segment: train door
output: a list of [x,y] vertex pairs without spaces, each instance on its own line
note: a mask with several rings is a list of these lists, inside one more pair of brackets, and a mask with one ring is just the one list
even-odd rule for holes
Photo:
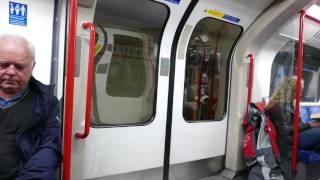
[[[185,174],[185,179],[192,177],[192,173],[189,172],[210,170],[206,175],[208,176],[214,172],[220,172],[224,167],[223,161],[226,152],[227,136],[228,111],[229,102],[228,97],[228,92],[230,88],[230,64],[233,50],[242,34],[254,20],[272,1],[260,1],[248,6],[234,1],[217,1],[201,0],[195,6],[185,23],[177,44],[175,53],[174,80],[170,85],[169,96],[173,98],[172,111],[172,119],[168,119],[168,123],[172,123],[171,135],[170,160],[170,170],[174,171],[182,166],[187,167],[191,170]],[[212,164],[220,166],[220,169],[215,169]],[[240,11],[243,7],[247,7],[245,11]],[[196,170],[195,166],[201,167]],[[235,139],[238,137],[231,137]]]
[[71,171],[71,179],[112,178],[111,175],[131,178],[126,176],[129,172],[138,172],[138,177],[140,171],[155,168],[161,169],[151,178],[161,179],[164,156],[169,74],[169,65],[172,41],[178,24],[190,1],[162,1],[140,0],[136,1],[126,0],[100,0],[96,1],[79,1],[76,49],[77,59],[75,77],[73,124],[73,133],[83,131],[85,118],[85,100],[86,93],[89,35],[89,31],[80,27],[83,22],[93,22],[96,27],[96,40],[94,49],[94,77],[92,82],[92,103],[91,124],[89,136],[85,139],[79,139],[73,138],[72,142]]
[[229,71],[229,64],[232,51],[236,43],[242,32],[243,21],[240,21],[241,15],[236,11],[232,11],[232,5],[227,6],[223,4],[224,2],[209,3],[209,1],[199,1],[188,19],[181,35],[177,50],[176,59],[173,99],[172,132],[171,137],[172,141],[171,146],[171,153],[170,164],[174,164],[210,158],[224,155],[226,146],[227,120],[227,103]]

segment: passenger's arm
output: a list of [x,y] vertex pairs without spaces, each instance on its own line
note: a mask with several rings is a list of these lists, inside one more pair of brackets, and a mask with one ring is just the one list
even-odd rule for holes
[[43,127],[40,140],[40,144],[38,148],[34,154],[30,158],[25,165],[16,180],[34,179],[45,180],[51,180],[55,179],[55,173],[56,169],[60,166],[61,160],[61,151],[60,128],[60,124],[58,116],[59,109],[58,100],[55,98],[49,101],[49,112],[47,117],[46,122]]
[[300,112],[301,118],[304,123],[307,123],[311,121],[310,115],[310,111],[308,107],[304,106],[301,106],[300,108]]
[[309,124],[311,127],[311,128],[320,127],[320,122],[318,121],[310,121]]
[[[278,130],[279,135],[283,135],[285,136],[287,132],[290,135],[292,135],[294,131],[294,113],[291,108],[290,106],[286,106],[282,105],[282,106],[278,104],[274,107],[271,108],[270,111],[271,112],[273,117],[271,117],[275,124]],[[311,127],[309,123],[302,123],[300,118],[299,123],[299,127],[298,125],[299,132],[302,131],[312,128]]]

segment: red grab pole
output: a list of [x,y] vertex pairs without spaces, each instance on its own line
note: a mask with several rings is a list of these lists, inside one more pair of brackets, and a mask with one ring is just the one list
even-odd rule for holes
[[75,60],[76,38],[77,14],[77,0],[69,0],[69,23],[68,38],[68,42],[66,69],[67,67],[66,74],[66,85],[64,113],[64,122],[63,145],[63,159],[62,174],[63,180],[70,180],[71,164],[71,155],[72,133],[73,107],[74,89],[74,84],[75,64]]
[[90,129],[91,108],[92,96],[92,83],[93,79],[94,59],[94,55],[95,39],[95,35],[96,31],[95,26],[93,23],[85,22],[87,23],[83,23],[82,26],[84,28],[90,28],[90,34],[89,53],[88,69],[87,82],[87,86],[86,103],[85,122],[85,126],[84,131],[83,133],[77,132],[75,135],[76,138],[84,139],[89,135]]
[[299,37],[299,41],[298,60],[297,79],[296,97],[295,107],[294,124],[294,133],[293,142],[292,161],[292,170],[294,174],[297,172],[297,167],[296,163],[297,159],[297,155],[298,137],[298,128],[300,119],[299,117],[300,111],[300,107],[301,87],[302,71],[303,51],[303,41],[304,23],[305,11],[303,10],[301,10],[300,14],[300,18]]
[[[306,14],[304,10],[300,10],[300,18],[299,37],[299,41],[298,60],[297,81],[296,98],[296,107],[299,107],[300,105],[301,87],[302,71],[303,51],[303,42],[304,22],[304,18],[307,18],[319,24],[320,24],[320,20],[312,16]],[[299,116],[299,108],[295,108],[294,127],[294,136],[293,143],[292,162],[292,169],[293,173],[296,173],[297,171],[296,165],[297,157],[298,134]]]
[[251,101],[252,89],[253,81],[254,59],[253,54],[250,54],[246,57],[248,57],[250,62],[249,67],[249,71],[248,88],[247,101],[246,114],[245,118],[242,125],[247,126],[248,122],[249,115],[248,112],[248,107]]

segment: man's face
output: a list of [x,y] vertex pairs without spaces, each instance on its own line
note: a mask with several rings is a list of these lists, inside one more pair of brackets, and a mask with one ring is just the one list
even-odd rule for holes
[[6,39],[0,40],[0,97],[6,98],[10,98],[18,95],[21,91],[27,84],[31,76],[34,65],[32,58],[31,52],[29,51],[27,42],[17,38],[8,38]]

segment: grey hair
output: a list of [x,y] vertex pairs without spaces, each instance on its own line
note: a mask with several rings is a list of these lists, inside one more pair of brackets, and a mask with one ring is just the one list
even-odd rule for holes
[[20,35],[12,34],[3,34],[1,35],[0,36],[0,42],[1,40],[12,39],[19,39],[25,42],[26,42],[27,46],[28,49],[30,54],[31,54],[32,61],[35,63],[35,49],[33,43],[24,37]]

